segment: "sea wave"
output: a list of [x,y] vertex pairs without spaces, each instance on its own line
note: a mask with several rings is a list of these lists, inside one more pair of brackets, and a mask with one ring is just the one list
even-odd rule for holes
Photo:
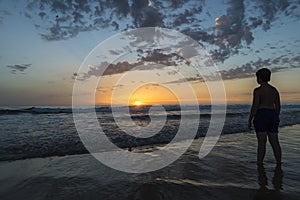
[[[31,107],[27,108],[10,109],[12,108],[1,109],[0,122],[0,161],[9,160],[13,160],[40,157],[60,156],[87,153],[87,151],[81,141],[75,127],[72,115],[72,109],[69,107],[60,108],[46,107]],[[181,122],[182,115],[186,115],[192,120],[199,117],[192,112],[182,112],[178,106],[166,107],[166,112],[159,111],[153,114],[155,118],[164,118],[163,114],[167,113],[165,126],[156,134],[148,138],[137,138],[130,135],[123,131],[116,123],[109,107],[81,108],[80,112],[89,112],[94,108],[97,114],[97,118],[102,129],[110,141],[121,148],[128,149],[141,146],[154,145],[158,144],[163,145],[168,143],[173,139],[177,132]],[[228,106],[227,110],[225,123],[223,129],[222,134],[245,133],[249,132],[247,126],[250,105]],[[280,117],[280,127],[297,124],[300,124],[300,105],[283,105]],[[149,116],[149,107],[130,108],[130,116],[125,117],[124,120],[131,126],[133,120],[137,126],[147,126],[151,121],[151,116]],[[197,133],[195,138],[205,136],[210,122],[210,106],[200,107],[200,120]]]

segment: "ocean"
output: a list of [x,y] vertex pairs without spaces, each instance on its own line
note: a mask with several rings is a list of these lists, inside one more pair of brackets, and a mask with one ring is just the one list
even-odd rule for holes
[[[198,158],[198,153],[211,119],[211,106],[200,106],[200,120],[197,133],[191,146],[177,161],[162,169],[151,172],[139,174],[132,174],[118,171],[110,168],[101,163],[89,154],[79,137],[75,127],[71,107],[0,107],[0,199],[6,199],[262,199],[300,199],[300,176],[297,170],[300,165],[299,159],[300,125],[300,105],[283,105],[280,117],[280,131],[279,135],[283,151],[283,164],[280,173],[276,175],[275,161],[271,149],[268,144],[265,169],[256,169],[256,139],[253,130],[248,130],[247,123],[250,107],[249,105],[228,105],[225,122],[221,137],[209,155],[202,159]],[[167,118],[164,126],[157,134],[147,138],[136,138],[127,134],[119,128],[114,118],[110,107],[101,106],[94,108],[80,108],[83,113],[95,109],[98,122],[108,139],[121,148],[137,152],[145,152],[154,153],[156,149],[169,143],[175,136],[180,125],[180,119],[185,116],[193,120],[193,111],[189,112],[189,106],[184,107],[184,113],[178,105],[164,106],[165,111],[158,110],[150,113],[158,118]],[[130,118],[139,126],[143,127],[151,122],[148,105],[147,106],[130,107]],[[265,182],[264,176],[269,177],[267,189],[263,191],[262,182]],[[274,185],[279,178],[279,191],[278,182]]]

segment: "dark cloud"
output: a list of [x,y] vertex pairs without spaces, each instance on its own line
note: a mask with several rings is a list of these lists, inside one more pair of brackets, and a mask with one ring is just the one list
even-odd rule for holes
[[98,77],[102,75],[102,76],[106,76],[110,75],[119,74],[135,69],[136,70],[146,70],[161,69],[168,66],[176,66],[181,63],[187,64],[184,58],[174,53],[168,54],[159,49],[157,49],[150,51],[143,51],[139,49],[138,52],[142,53],[136,62],[130,62],[126,61],[115,63],[110,64],[106,62],[99,64],[99,66],[90,66],[87,73],[81,74],[74,73],[72,76],[78,80],[84,80],[92,76]]
[[159,10],[151,6],[149,6],[149,4],[148,0],[134,0],[132,1],[131,10],[131,15],[133,19],[133,23],[135,27],[147,27],[164,26],[163,20],[163,16],[159,11]]
[[[123,61],[121,62],[110,64],[105,62],[97,66],[90,66],[88,72],[80,76],[76,75],[79,80],[84,80],[92,76],[100,77],[100,75],[105,76],[119,74],[132,70],[147,70],[158,69],[162,70],[164,66],[165,67],[169,66],[173,66],[175,71],[171,72],[166,72],[171,76],[175,74],[182,64],[189,66],[190,62],[179,55],[187,54],[186,58],[192,57],[198,53],[192,51],[196,50],[192,48],[185,49],[183,47],[178,54],[174,53],[169,53],[165,50],[159,49],[150,50],[137,49],[136,52],[139,58],[134,62]],[[270,68],[273,72],[277,72],[285,70],[292,68],[300,68],[300,56],[298,55],[290,56],[287,52],[286,55],[281,55],[276,57],[265,59],[260,58],[254,61],[251,61],[240,66],[235,67],[228,70],[223,70],[219,72],[224,80],[245,78],[253,76],[257,70],[261,68],[266,67]],[[202,82],[204,79],[198,74],[194,74],[194,76],[181,80],[176,80],[168,82],[166,84],[180,83],[184,81],[197,82]],[[205,80],[216,80],[217,77],[213,75],[209,76],[205,76]],[[109,52],[114,55],[119,55],[123,53],[122,51],[113,51],[115,50]],[[210,66],[214,63],[208,63],[204,62],[206,66]],[[218,56],[226,59],[226,54]],[[256,54],[260,52],[259,50],[255,50]],[[266,45],[270,48],[271,43]],[[208,61],[212,62],[212,60],[208,60]],[[148,63],[154,63],[151,65]],[[223,53],[221,52],[215,52],[218,53]],[[107,69],[104,71],[105,67]],[[160,75],[159,73],[156,75]]]
[[267,30],[271,28],[271,24],[274,20],[278,12],[281,12],[286,11],[287,14],[288,12],[286,9],[289,7],[290,3],[286,0],[280,0],[266,1],[262,1],[256,0],[257,6],[260,9],[262,13],[262,17],[263,21],[262,24],[263,30],[267,31]]
[[[49,41],[68,39],[76,36],[81,32],[103,29],[103,28],[117,30],[125,30],[129,28],[140,27],[144,27],[163,26],[163,16],[158,9],[148,5],[148,0],[133,0],[129,6],[130,1],[124,0],[98,0],[67,0],[69,1],[48,0],[38,1],[28,0],[26,8],[28,10],[24,12],[25,16],[33,20],[36,25],[40,28],[42,38]],[[123,20],[129,20],[132,22],[129,24],[122,23]],[[36,20],[33,16],[37,14],[40,20]]]
[[5,17],[11,15],[11,13],[5,10],[0,10],[0,23],[1,25]]
[[[233,68],[229,70],[223,70],[221,71],[222,79],[225,80],[239,79],[252,77],[254,76],[256,72],[260,67],[256,67],[251,65],[252,64],[246,64],[240,67]],[[281,71],[287,69],[284,67],[274,67],[270,68],[273,73]]]
[[192,24],[196,22],[201,22],[201,20],[199,20],[195,14],[196,13],[201,13],[202,11],[202,6],[198,6],[200,7],[195,7],[189,10],[185,9],[183,13],[179,13],[176,17],[176,15],[174,16],[175,18],[173,24],[174,27],[177,27],[187,23]]
[[245,78],[253,76],[254,73],[255,75],[256,69],[256,68],[251,66],[251,64],[245,64],[245,65],[227,70],[223,70],[220,72],[223,80],[227,80],[234,79]]
[[270,69],[273,73],[287,70],[291,68],[300,68],[300,56],[296,56],[291,58],[283,56],[280,56],[273,59],[261,59],[261,58],[255,61],[251,61],[239,67],[232,68],[228,70],[224,70],[220,71],[223,80],[237,79],[244,78],[252,77],[256,72],[258,69],[263,68],[265,67]]
[[164,2],[166,2],[168,7],[172,9],[176,9],[181,8],[184,4],[188,2],[190,0],[167,0]]
[[201,82],[205,82],[205,80],[202,76],[198,75],[195,77],[189,77],[185,78],[172,81],[166,82],[163,84],[178,84],[186,82],[192,82],[196,83]]
[[215,39],[214,35],[210,34],[205,30],[199,29],[188,28],[184,28],[181,32],[187,35],[197,41],[203,42],[207,43],[214,44],[214,39]]
[[[123,73],[129,71],[137,66],[144,64],[140,62],[129,63],[128,61],[123,61],[125,62],[119,62],[115,64],[112,64],[108,65],[107,69],[104,71],[103,75],[111,75]],[[90,70],[91,74],[96,74],[98,72],[97,68],[95,68]],[[94,69],[94,73],[93,71]]]
[[[81,32],[105,29],[113,31],[122,31],[139,27],[150,27],[157,26],[171,29],[175,29],[189,36],[204,46],[207,45],[212,47],[210,52],[215,62],[223,62],[231,56],[237,54],[243,47],[249,47],[255,39],[254,30],[259,28],[266,31],[272,28],[272,24],[279,16],[283,15],[291,17],[300,16],[298,12],[299,1],[279,0],[269,1],[253,0],[231,0],[223,2],[227,8],[226,12],[217,16],[212,16],[209,11],[205,9],[205,0],[198,1],[186,0],[154,0],[150,1],[146,0],[68,0],[64,1],[54,0],[44,0],[40,1],[30,0],[26,0],[26,10],[22,13],[33,21],[43,39],[48,41],[69,39],[76,36]],[[211,18],[209,23],[203,23],[207,17]],[[251,13],[251,16],[247,16],[246,13]]]
[[[124,3],[117,3],[122,1],[111,0],[109,1],[73,0],[63,1],[53,0],[33,1],[29,0],[27,4],[27,8],[28,12],[24,12],[25,16],[33,20],[36,25],[38,25],[40,33],[42,38],[49,41],[58,40],[68,39],[77,36],[81,32],[96,30],[102,28],[114,27],[115,30],[117,30],[119,25],[115,22],[112,21],[112,16],[107,15],[106,11],[118,6],[122,5],[122,8],[113,10],[112,11],[118,18],[122,18],[124,15]],[[39,18],[34,18],[35,13],[37,13],[40,20],[36,20]],[[36,12],[37,9],[40,12]]]
[[123,53],[122,51],[118,50],[111,50],[109,51],[111,55],[119,55]]
[[19,72],[23,72],[30,67],[31,67],[32,64],[17,64],[15,65],[7,65],[6,67],[11,69],[11,72],[14,73]]
[[[241,66],[234,67],[227,70],[223,70],[219,71],[222,78],[224,80],[241,79],[246,78],[253,77],[258,69],[266,67],[270,69],[273,73],[284,71],[295,68],[300,68],[300,56],[291,57],[291,58],[283,56],[280,56],[273,59],[263,59],[259,58],[259,59],[255,61],[251,61]],[[199,74],[197,74],[192,77],[188,77],[184,79],[180,79],[172,81],[167,82],[164,84],[177,84],[188,81],[191,82],[204,82],[205,80],[209,81],[219,80],[217,76],[212,74],[212,75],[205,76],[205,79]],[[168,74],[171,75],[173,74]]]
[[262,19],[260,19],[256,17],[249,17],[249,21],[251,22],[250,27],[254,29],[262,25],[263,23]]
[[[212,52],[213,57],[215,61],[222,62],[232,55],[237,53],[239,48],[243,47],[242,42],[245,41],[246,45],[251,44],[254,39],[251,29],[252,28],[246,24],[245,19],[245,10],[244,1],[229,0],[228,3],[228,7],[226,15],[223,15],[215,20],[215,33],[216,35],[212,43],[216,45],[220,48]],[[255,28],[259,25],[256,24]],[[250,18],[253,20],[255,18]]]
[[141,56],[140,61],[145,62],[153,62],[166,66],[177,66],[177,63],[180,62],[184,62],[185,60],[184,58],[175,53],[164,53],[163,50],[158,49],[154,49],[154,50],[144,52],[146,53],[146,56]]

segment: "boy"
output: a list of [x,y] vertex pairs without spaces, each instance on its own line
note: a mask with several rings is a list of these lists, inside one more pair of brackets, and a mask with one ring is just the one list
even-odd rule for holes
[[252,119],[253,121],[255,130],[258,142],[257,153],[257,165],[263,165],[263,160],[265,155],[266,149],[267,136],[272,147],[273,151],[277,164],[281,165],[281,149],[278,138],[279,112],[280,114],[280,97],[277,89],[269,84],[267,83],[270,81],[271,71],[266,68],[262,68],[256,72],[257,81],[260,86],[254,89],[253,96],[253,101],[249,118],[248,123],[248,128],[250,129],[252,125]]

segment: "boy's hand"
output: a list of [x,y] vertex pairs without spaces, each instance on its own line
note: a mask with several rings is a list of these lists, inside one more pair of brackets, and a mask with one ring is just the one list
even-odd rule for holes
[[252,127],[252,122],[250,121],[248,121],[248,129],[251,129]]

